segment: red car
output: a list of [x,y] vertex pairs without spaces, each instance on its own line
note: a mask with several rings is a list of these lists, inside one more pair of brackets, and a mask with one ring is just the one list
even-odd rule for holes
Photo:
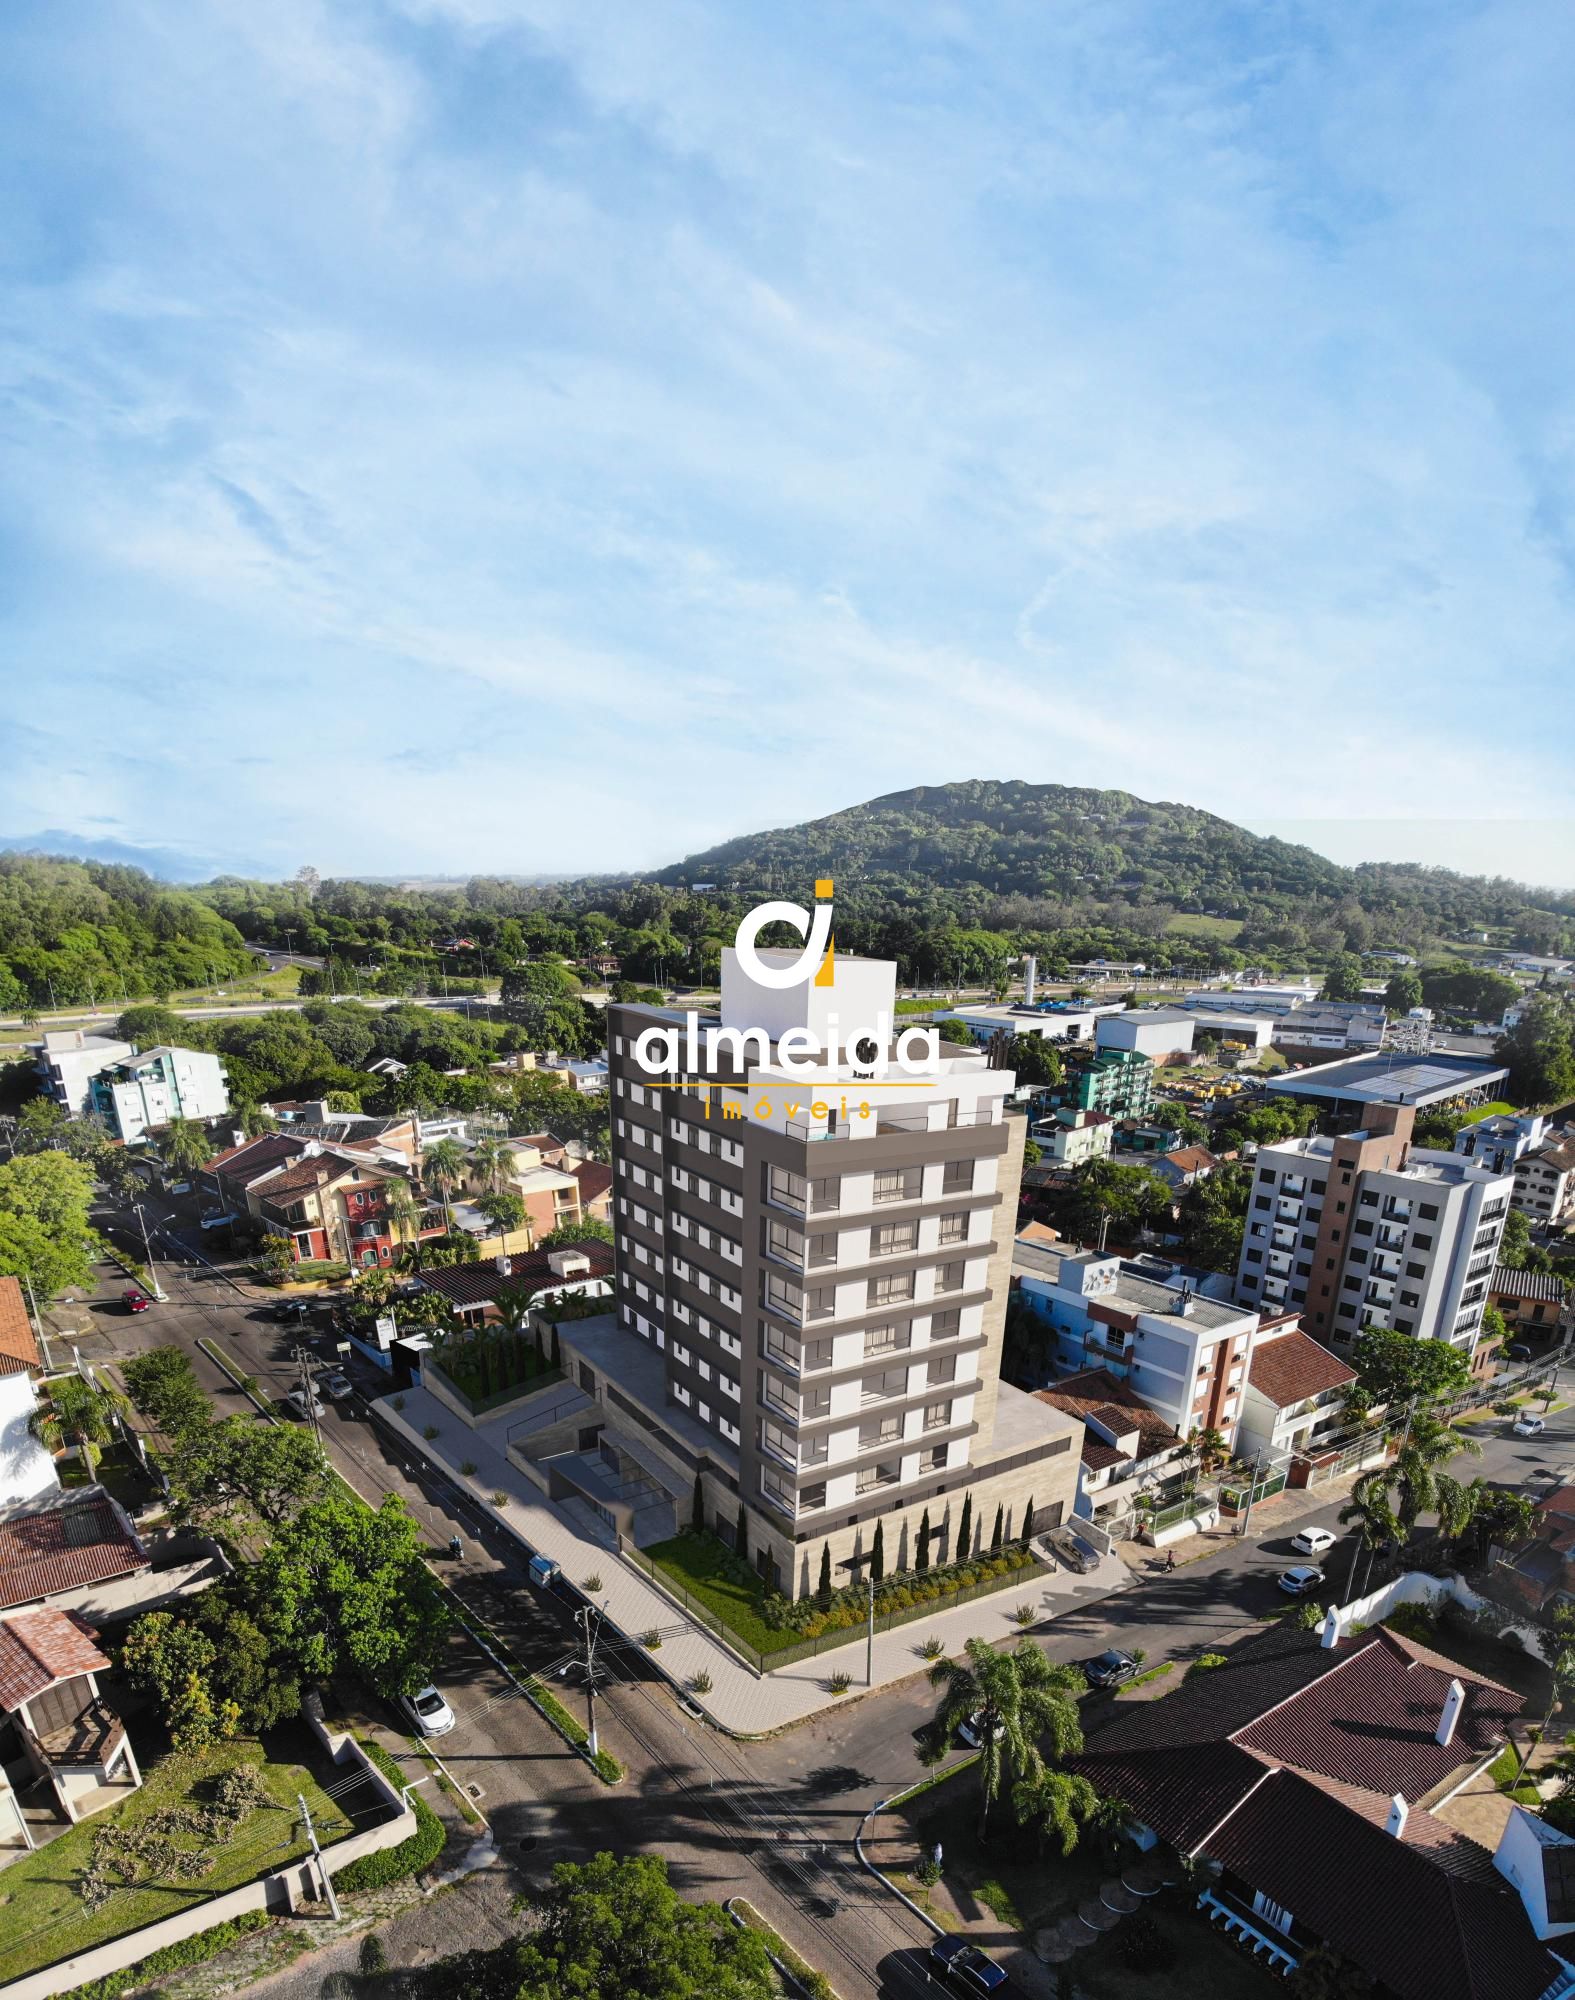
[[123,1292],[123,1300],[130,1313],[140,1313],[149,1309],[151,1302],[149,1298],[138,1289],[129,1288]]

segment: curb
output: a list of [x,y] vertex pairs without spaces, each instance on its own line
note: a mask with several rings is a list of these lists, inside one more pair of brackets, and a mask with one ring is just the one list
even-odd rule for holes
[[951,1765],[877,1803],[866,1812],[854,1836],[855,1853],[861,1866],[890,1893],[896,1897],[936,1935],[946,1935],[944,1927],[877,1868],[864,1852],[863,1842],[871,1821],[884,1812],[979,1762],[976,1754],[956,1761]]

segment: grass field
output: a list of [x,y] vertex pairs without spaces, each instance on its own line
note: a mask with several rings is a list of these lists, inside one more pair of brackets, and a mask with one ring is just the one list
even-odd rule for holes
[[643,1551],[659,1568],[717,1616],[736,1635],[758,1651],[769,1652],[799,1642],[797,1633],[769,1629],[758,1613],[762,1590],[757,1578],[742,1583],[722,1573],[730,1554],[718,1540],[708,1536],[676,1536]]
[[[197,1758],[170,1756],[145,1775],[145,1785],[121,1805],[80,1824],[32,1854],[5,1867],[0,1883],[0,1981],[9,1981],[201,1903],[305,1852],[309,1845],[295,1796],[303,1792],[325,1845],[355,1830],[303,1763],[269,1760],[257,1741],[242,1738]],[[111,1824],[123,1830],[143,1827],[163,1810],[206,1803],[213,1778],[225,1770],[246,1761],[258,1762],[274,1806],[254,1810],[226,1840],[210,1849],[213,1868],[195,1881],[166,1875],[116,1890],[98,1912],[88,1913],[78,1888],[100,1830]],[[276,1746],[285,1757],[307,1754],[305,1731],[281,1732]],[[175,1831],[172,1843],[181,1850],[201,1850],[204,1844],[199,1835]]]
[[1187,936],[1208,939],[1228,944],[1234,942],[1244,927],[1244,921],[1201,915],[1176,915],[1166,924],[1166,934]]

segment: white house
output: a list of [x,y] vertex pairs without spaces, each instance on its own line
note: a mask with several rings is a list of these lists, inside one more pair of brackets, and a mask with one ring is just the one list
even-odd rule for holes
[[1354,1370],[1301,1330],[1298,1317],[1262,1324],[1254,1342],[1245,1386],[1238,1449],[1243,1454],[1261,1452],[1269,1462],[1316,1447],[1318,1434],[1337,1424],[1347,1394],[1357,1378]]
[[127,1145],[140,1141],[149,1130],[181,1118],[198,1121],[225,1115],[229,1110],[226,1075],[220,1057],[209,1052],[162,1045],[104,1065],[89,1085],[92,1108],[103,1120],[108,1131]]
[[46,1093],[73,1117],[87,1115],[91,1109],[91,1081],[109,1064],[133,1055],[134,1044],[117,1038],[91,1034],[80,1030],[48,1031],[41,1042],[32,1045]]
[[1102,1016],[1097,1023],[1095,1039],[1098,1047],[1139,1052],[1154,1061],[1162,1061],[1175,1054],[1191,1054],[1197,1020],[1194,1014],[1183,1008],[1132,1009]]

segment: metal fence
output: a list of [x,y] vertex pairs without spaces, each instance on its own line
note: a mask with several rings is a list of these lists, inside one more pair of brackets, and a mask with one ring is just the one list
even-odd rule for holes
[[[828,1651],[856,1644],[868,1631],[867,1619],[809,1638],[793,1638],[784,1633],[785,1645],[765,1652],[742,1638],[709,1606],[702,1602],[674,1575],[620,1534],[618,1552],[716,1637],[759,1677]],[[953,1590],[930,1601],[877,1614],[873,1626],[877,1633],[887,1632],[926,1617],[934,1617],[1005,1589],[1031,1583],[1047,1572],[1036,1560],[1027,1566]],[[891,1588],[902,1587],[899,1579],[891,1579]]]

